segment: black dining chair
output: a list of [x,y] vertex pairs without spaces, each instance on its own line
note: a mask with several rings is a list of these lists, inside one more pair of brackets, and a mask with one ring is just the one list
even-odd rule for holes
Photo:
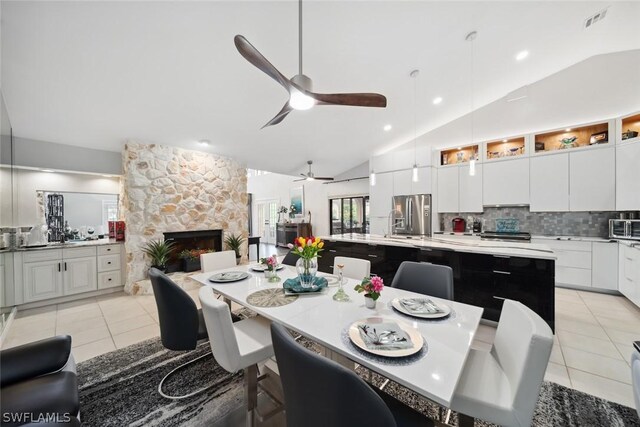
[[433,421],[385,393],[372,388],[352,371],[299,345],[281,324],[271,323],[271,337],[284,392],[286,420],[288,426],[320,427],[350,427],[354,426],[387,427],[434,426]]
[[[165,348],[175,351],[190,351],[195,350],[199,341],[208,341],[208,336],[202,310],[198,309],[192,298],[181,288],[167,276],[156,268],[150,268],[149,274],[158,311],[162,344]],[[162,388],[165,381],[176,372],[206,357],[211,357],[212,353],[210,351],[177,367],[167,374],[160,382],[158,388],[159,394],[166,398],[176,400],[188,398],[203,392],[217,385],[217,382],[190,393],[180,396],[172,396],[163,392]]]
[[290,250],[285,256],[282,262],[282,264],[291,266],[295,266],[299,257],[292,251],[294,250]]
[[404,261],[398,269],[391,284],[392,287],[449,300],[453,300],[454,296],[453,271],[451,267],[441,265],[408,261]]

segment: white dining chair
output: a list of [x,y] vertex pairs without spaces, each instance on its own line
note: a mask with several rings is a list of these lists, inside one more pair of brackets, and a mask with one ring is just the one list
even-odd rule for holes
[[236,260],[236,256],[235,251],[230,250],[228,251],[214,252],[202,254],[200,256],[201,268],[202,272],[206,272],[229,268],[235,267],[237,265]]
[[370,275],[370,271],[371,265],[370,261],[356,258],[337,256],[334,260],[333,272],[337,275],[339,271],[337,266],[340,264],[344,265],[343,271],[343,275],[345,278],[349,278],[357,280],[361,280]]
[[218,364],[228,372],[234,373],[244,370],[245,398],[247,405],[247,425],[252,427],[257,417],[261,421],[266,419],[275,413],[274,410],[264,416],[257,412],[257,390],[259,378],[257,364],[266,360],[274,355],[270,332],[270,320],[260,316],[245,319],[234,323],[228,305],[216,299],[211,288],[204,286],[199,290],[199,297],[213,355]]
[[477,418],[503,426],[530,426],[538,399],[539,393],[553,345],[553,334],[548,324],[532,310],[517,301],[505,300],[491,351],[471,350],[451,402],[451,410],[464,414],[460,419],[460,426],[473,425],[473,419]]
[[635,341],[633,344],[633,348],[631,358],[632,381],[634,393],[634,398],[638,415],[640,417],[640,341]]

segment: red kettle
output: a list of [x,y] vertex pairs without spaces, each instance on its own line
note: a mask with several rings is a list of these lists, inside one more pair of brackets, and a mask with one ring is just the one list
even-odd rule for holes
[[466,220],[460,217],[457,217],[452,220],[452,226],[453,232],[460,233],[464,233],[466,229]]

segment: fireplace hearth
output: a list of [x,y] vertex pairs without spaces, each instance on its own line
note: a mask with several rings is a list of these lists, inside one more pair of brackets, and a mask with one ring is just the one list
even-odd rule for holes
[[202,230],[175,232],[164,232],[164,239],[174,241],[175,245],[170,257],[167,267],[168,272],[182,271],[183,267],[182,260],[177,256],[181,251],[195,249],[212,249],[217,252],[222,251],[223,230]]

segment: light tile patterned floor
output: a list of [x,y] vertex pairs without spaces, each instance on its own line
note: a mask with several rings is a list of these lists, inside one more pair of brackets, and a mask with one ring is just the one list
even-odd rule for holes
[[[556,332],[553,349],[545,379],[594,395],[629,406],[634,407],[629,364],[633,340],[640,340],[640,310],[623,297],[556,288]],[[73,353],[79,362],[159,335],[158,314],[153,296],[130,296],[122,293],[121,293],[20,312],[11,329],[3,348],[9,347],[60,334],[70,334],[73,338]],[[495,333],[495,328],[481,324],[473,348],[490,350]],[[198,306],[198,284],[187,290]]]

